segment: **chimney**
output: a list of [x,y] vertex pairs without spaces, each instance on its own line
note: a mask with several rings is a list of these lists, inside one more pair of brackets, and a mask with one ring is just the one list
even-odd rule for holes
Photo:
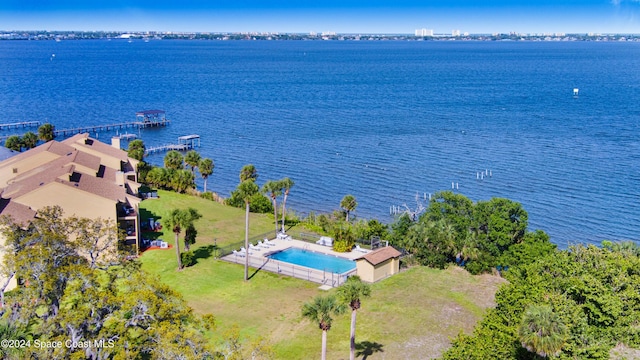
[[112,147],[119,149],[121,149],[121,139],[118,137],[115,136],[111,138],[111,143]]

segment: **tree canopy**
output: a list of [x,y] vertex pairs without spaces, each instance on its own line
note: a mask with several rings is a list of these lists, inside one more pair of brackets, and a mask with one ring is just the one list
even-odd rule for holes
[[55,137],[55,128],[52,124],[48,123],[45,123],[38,128],[38,138],[43,141],[46,142],[53,140]]
[[195,168],[198,167],[202,158],[200,154],[196,151],[195,150],[191,150],[186,153],[184,160],[184,162],[191,168],[191,172],[195,174]]
[[257,170],[253,164],[248,164],[244,166],[243,167],[240,172],[239,177],[241,183],[248,180],[254,182],[257,180],[258,176]]
[[38,136],[34,133],[30,131],[29,131],[22,136],[22,142],[23,146],[27,149],[35,148],[37,144],[38,140]]
[[4,146],[9,149],[12,150],[19,152],[21,151],[23,145],[20,136],[16,135],[10,135],[5,141],[5,142]]
[[202,178],[203,178],[204,182],[204,192],[207,192],[207,182],[208,178],[212,175],[215,167],[215,165],[212,159],[206,158],[202,158],[199,163],[198,168]]
[[344,196],[340,202],[340,207],[345,211],[346,215],[346,221],[349,222],[349,217],[350,213],[354,211],[358,205],[356,199],[353,195],[349,194]]
[[[206,358],[211,352],[203,335],[204,330],[213,326],[213,316],[200,317],[195,315],[178,293],[162,283],[156,276],[144,272],[137,261],[126,260],[118,254],[114,243],[108,251],[92,245],[101,234],[107,237],[115,236],[115,229],[105,234],[101,230],[115,228],[115,224],[73,217],[64,218],[59,207],[41,209],[28,227],[19,226],[9,218],[2,218],[2,235],[7,239],[2,271],[12,270],[24,285],[11,291],[0,308],[0,332],[10,332],[29,339],[36,339],[42,343],[60,342],[65,346],[53,347],[25,347],[17,350],[16,358],[97,358],[144,359],[188,358]],[[93,347],[81,346],[88,343],[102,345]]]
[[166,169],[173,170],[182,170],[184,167],[184,158],[181,153],[175,150],[170,150],[165,154],[164,161],[164,165]]
[[405,249],[417,259],[419,263],[438,268],[444,268],[450,263],[462,264],[472,273],[476,274],[498,268],[507,268],[520,262],[528,262],[553,251],[555,247],[544,232],[539,230],[533,233],[527,231],[528,214],[519,203],[503,198],[493,198],[487,201],[479,201],[475,203],[461,194],[446,191],[435,194],[425,211],[416,222],[412,222],[410,216],[401,216],[393,225],[392,244]]
[[128,147],[128,156],[139,161],[142,161],[145,155],[145,151],[146,149],[143,140],[139,139],[136,139],[129,142]]
[[[610,350],[619,343],[638,348],[640,344],[638,329],[640,322],[640,258],[631,252],[611,248],[579,245],[562,251],[555,251],[545,255],[532,262],[515,266],[503,275],[510,281],[496,293],[496,305],[476,327],[472,335],[459,335],[452,347],[444,355],[444,359],[535,359],[541,355],[564,359],[608,359]],[[542,330],[540,324],[553,327],[554,331]]]

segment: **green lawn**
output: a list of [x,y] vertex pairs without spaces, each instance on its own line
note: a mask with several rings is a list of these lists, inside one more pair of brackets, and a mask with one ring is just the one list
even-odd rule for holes
[[[250,271],[251,280],[245,284],[243,280],[243,267],[217,260],[209,250],[215,238],[220,246],[244,239],[244,211],[199,198],[160,191],[160,199],[141,202],[142,215],[158,218],[173,208],[195,207],[204,217],[197,221],[198,238],[194,248],[199,257],[197,265],[176,272],[176,255],[173,249],[147,251],[141,258],[144,270],[160,275],[161,280],[181,293],[192,308],[199,313],[213,313],[217,320],[217,327],[212,337],[213,344],[220,340],[220,335],[234,325],[240,326],[242,335],[249,338],[265,336],[275,350],[277,359],[305,359],[319,357],[321,333],[317,325],[301,319],[300,313],[302,304],[322,292],[317,284],[265,272]],[[502,279],[490,276],[472,276],[457,267],[442,271],[420,267],[416,267],[372,285],[372,297],[364,300],[358,315],[357,340],[363,356],[369,359],[403,359],[414,358],[427,359],[439,355],[448,346],[449,340],[461,331],[469,332],[481,317],[485,308],[493,305],[493,296]],[[349,358],[349,326],[350,318],[347,314],[337,318],[328,334],[328,359]],[[273,231],[273,216],[251,214],[251,235]],[[172,244],[174,235],[165,228],[164,239]]]

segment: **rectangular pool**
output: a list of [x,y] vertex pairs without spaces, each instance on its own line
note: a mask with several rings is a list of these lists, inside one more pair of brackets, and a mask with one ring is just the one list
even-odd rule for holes
[[269,255],[269,258],[280,261],[324,271],[341,274],[355,269],[356,265],[355,262],[347,259],[338,257],[292,247],[282,251]]

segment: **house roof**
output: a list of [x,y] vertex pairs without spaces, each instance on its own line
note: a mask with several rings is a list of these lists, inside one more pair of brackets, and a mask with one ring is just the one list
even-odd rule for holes
[[96,156],[74,149],[76,152],[76,154],[72,161],[73,163],[87,167],[98,172],[100,168],[101,163],[100,162],[100,158]]
[[48,163],[39,166],[15,177],[2,192],[2,197],[16,199],[25,194],[56,179],[56,178],[73,171],[73,165],[66,165],[69,159],[65,157],[61,157]]
[[82,174],[71,171],[69,176],[74,178],[72,179],[57,178],[54,180],[66,185],[78,188],[80,190],[88,192],[116,202],[126,202],[126,188],[117,185],[112,181],[99,178],[84,174]]
[[87,149],[94,149],[99,152],[106,155],[116,158],[124,162],[128,162],[128,156],[127,152],[116,148],[110,145],[106,144],[94,139],[90,138],[87,133],[82,133],[69,138],[62,141],[62,143],[78,148],[81,150],[84,148]]
[[388,247],[383,247],[376,250],[372,251],[355,260],[361,260],[363,259],[375,266],[385,261],[390,259],[399,257],[401,254],[400,252],[391,246],[386,246]]
[[24,205],[14,202],[9,199],[4,199],[0,198],[0,215],[7,215],[11,216],[14,222],[23,225],[25,225],[35,218],[36,212],[30,208]]

